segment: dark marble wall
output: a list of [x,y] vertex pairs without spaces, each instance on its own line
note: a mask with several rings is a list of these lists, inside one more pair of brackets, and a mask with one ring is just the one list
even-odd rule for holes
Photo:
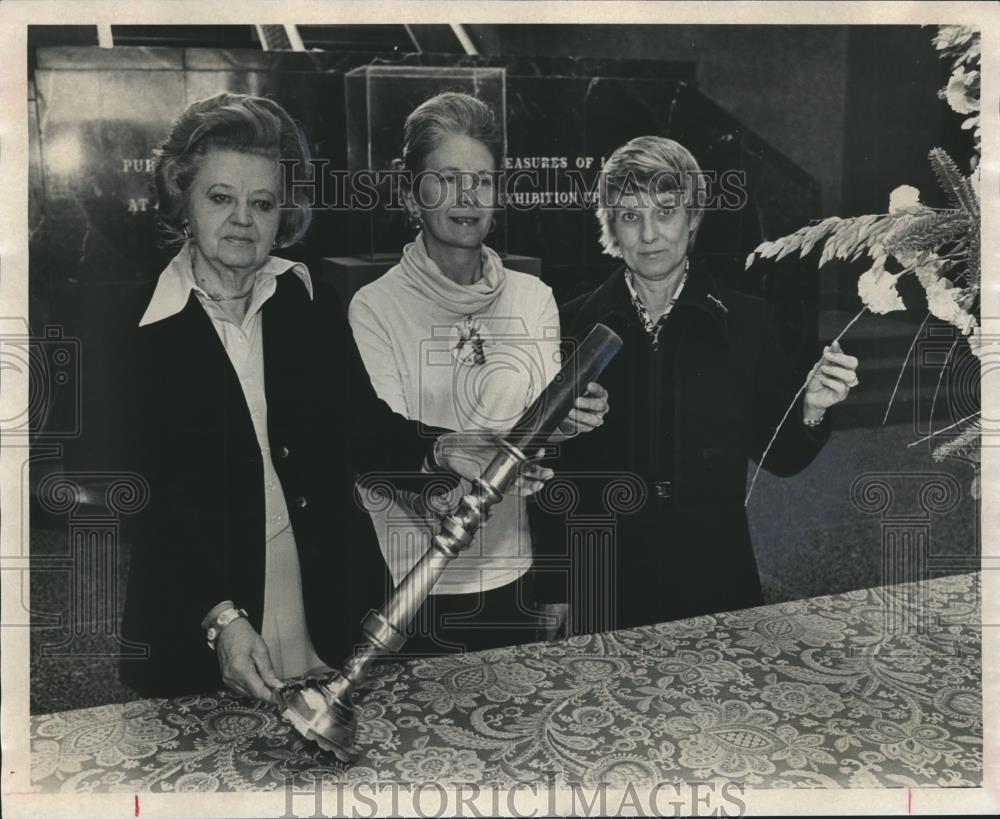
[[[166,257],[155,246],[145,159],[185,103],[224,88],[273,94],[306,126],[314,153],[344,166],[351,126],[345,108],[345,74],[367,64],[501,67],[505,71],[510,154],[600,157],[620,142],[640,132],[667,133],[687,142],[706,166],[748,166],[754,189],[748,207],[738,214],[716,215],[706,221],[699,246],[702,257],[742,288],[775,293],[774,302],[801,302],[797,269],[761,266],[750,277],[738,275],[740,256],[759,238],[792,229],[817,215],[858,213],[883,208],[887,191],[906,181],[934,193],[925,158],[928,147],[941,143],[959,158],[968,153],[968,137],[935,94],[948,73],[930,45],[931,30],[917,27],[733,26],[469,26],[486,57],[263,52],[216,49],[124,48],[43,48],[30,54],[35,87],[28,100],[32,116],[32,320],[51,316],[72,325],[72,313],[103,285],[153,275]],[[492,241],[502,250],[541,257],[545,277],[563,297],[587,288],[608,269],[609,261],[599,254],[592,217],[552,210],[545,214],[508,212]],[[409,235],[398,218],[377,223],[369,214],[319,212],[309,238],[291,253],[314,265],[325,256],[396,250]],[[853,298],[853,271],[823,277],[827,307]],[[818,182],[817,192],[803,195],[802,179]],[[402,129],[400,121],[379,125],[388,135]]]
[[[823,215],[838,212],[842,194],[842,164],[847,90],[849,29],[843,26],[684,25],[559,25],[472,25],[468,28],[484,52],[513,56],[528,55],[570,56],[582,54],[611,61],[621,58],[686,62],[693,66],[700,91],[820,182]],[[909,54],[899,56],[905,65]]]
[[[171,255],[159,246],[153,208],[151,162],[153,148],[163,140],[174,118],[191,102],[226,89],[276,97],[305,128],[314,154],[343,158],[346,151],[343,75],[333,55],[322,55],[318,66],[312,55],[168,48],[51,48],[37,51],[31,129],[39,170],[31,179],[31,277],[34,294],[32,323],[52,321],[62,324],[70,335],[83,335],[110,286],[154,277]],[[316,227],[292,255],[316,263],[336,246],[338,235],[351,235],[348,216],[334,233],[320,212]],[[346,65],[353,68],[361,58],[355,55]]]
[[[33,190],[32,278],[49,299],[45,315],[65,326],[69,334],[85,334],[87,321],[114,284],[154,276],[169,256],[157,247],[149,159],[177,113],[192,101],[226,89],[274,96],[303,124],[314,156],[330,159],[330,168],[348,168],[348,143],[399,132],[409,107],[377,104],[378,123],[345,105],[348,72],[374,62],[402,72],[442,70],[442,87],[452,87],[454,67],[503,69],[505,85],[508,154],[511,158],[563,156],[571,168],[579,158],[591,162],[584,180],[591,184],[603,156],[633,135],[655,133],[675,137],[690,147],[706,169],[745,170],[750,201],[740,211],[708,214],[697,246],[701,257],[720,275],[742,289],[762,291],[765,282],[742,274],[742,258],[762,238],[784,232],[819,214],[818,186],[804,171],[693,86],[691,64],[659,61],[397,55],[304,53],[155,48],[41,48],[35,56],[35,108],[40,170]],[[578,206],[561,209],[509,210],[494,239],[498,250],[542,258],[542,276],[563,299],[596,284],[614,264],[599,251],[594,213]],[[319,210],[307,240],[289,254],[317,267],[324,256],[398,251],[402,238],[376,227],[381,215],[340,210]],[[792,303],[800,322],[810,311],[808,292],[798,294]],[[421,87],[428,95],[439,89],[424,79]]]
[[[401,157],[404,122],[407,115],[427,99],[445,91],[459,92],[473,95],[485,102],[497,115],[503,130],[502,144],[507,144],[507,122],[512,112],[506,106],[506,71],[504,67],[471,64],[449,65],[451,58],[444,57],[427,64],[419,59],[397,61],[381,58],[373,64],[361,66],[345,74],[345,128],[348,144],[346,169],[353,174],[389,173]],[[406,219],[400,181],[391,177],[377,185],[366,182],[367,192],[351,188],[363,200],[371,200],[375,192],[381,199],[363,218],[366,223],[361,245],[355,244],[353,252],[359,253],[367,260],[380,259],[386,269],[397,262],[402,247],[414,238],[414,230]],[[489,243],[501,252],[508,250],[507,222],[501,217],[497,221]]]
[[865,213],[885,207],[885,192],[900,184],[935,185],[925,163],[928,147],[942,144],[957,156],[969,155],[972,141],[959,128],[960,121],[935,94],[947,81],[949,69],[932,46],[933,28],[917,26],[622,25],[618,26],[472,25],[466,27],[484,52],[513,56],[539,54],[566,56],[581,54],[611,60],[621,57],[689,62],[702,92],[818,180],[821,190],[823,215]]
[[[714,210],[707,214],[698,242],[698,260],[739,289],[763,292],[761,277],[743,273],[744,257],[763,238],[792,230],[819,214],[819,189],[816,181],[694,86],[692,64],[648,61],[526,57],[522,58],[461,58],[460,65],[501,67],[506,75],[504,100],[509,164],[546,158],[578,173],[583,189],[593,189],[602,161],[617,147],[637,135],[656,134],[674,137],[692,150],[705,170],[745,172],[748,197],[747,205],[735,211]],[[596,215],[578,199],[563,206],[557,202],[543,207],[508,205],[490,242],[499,250],[540,257],[544,277],[561,301],[596,285],[616,263],[600,252]],[[374,165],[387,168],[390,155],[398,155],[403,121],[418,95],[385,88],[394,81],[403,87],[413,86],[425,96],[456,85],[452,58],[411,55],[382,59],[372,80],[360,69],[348,78],[348,128],[353,141],[376,146],[368,152]],[[373,252],[393,252],[408,237],[401,214],[394,220],[372,215]],[[575,184],[564,171],[542,171],[537,180],[513,192],[573,194]],[[441,81],[428,83],[426,71],[436,64],[442,71]],[[384,100],[387,96],[399,102],[395,108]]]
[[944,199],[934,200],[940,194],[927,158],[930,147],[943,146],[963,167],[967,167],[973,146],[970,132],[960,130],[963,117],[953,112],[935,93],[947,84],[951,68],[931,45],[933,28],[868,26],[852,29],[848,49],[848,98],[843,172],[844,208],[849,213],[884,211],[888,204],[887,193],[902,183],[920,188],[923,200],[944,206]]

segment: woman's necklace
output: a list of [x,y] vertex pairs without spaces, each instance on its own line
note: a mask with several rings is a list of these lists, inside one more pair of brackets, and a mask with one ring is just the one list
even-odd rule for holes
[[192,247],[192,270],[198,283],[204,292],[207,298],[215,302],[219,302],[234,301],[245,298],[251,294],[256,282],[252,280],[250,286],[243,292],[239,294],[229,296],[212,293],[207,282],[198,272],[196,259],[198,259]]
[[[211,300],[215,302],[233,301],[247,297],[253,290],[253,285],[243,293],[232,296],[221,296],[212,294],[205,290],[205,295]],[[204,288],[204,282],[202,282],[203,290]]]

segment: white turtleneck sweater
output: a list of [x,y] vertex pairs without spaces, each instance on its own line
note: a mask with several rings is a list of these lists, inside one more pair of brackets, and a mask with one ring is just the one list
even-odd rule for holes
[[[557,307],[549,287],[534,276],[504,269],[496,252],[484,247],[482,279],[466,287],[447,278],[427,255],[421,236],[405,248],[402,262],[356,294],[349,308],[350,325],[377,394],[397,412],[410,419],[455,431],[508,430],[559,370],[559,323]],[[450,565],[433,591],[436,595],[486,591],[515,581],[531,567],[531,543],[524,498],[508,495],[481,527],[473,543]],[[361,491],[377,531],[382,552],[397,585],[429,546],[433,531],[427,519],[414,512],[404,496],[389,504],[384,496]],[[452,507],[470,487],[465,480],[447,499]]]

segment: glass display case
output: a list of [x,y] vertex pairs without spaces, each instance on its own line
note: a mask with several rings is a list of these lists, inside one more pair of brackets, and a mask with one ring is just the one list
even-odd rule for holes
[[[345,74],[345,87],[348,185],[345,198],[351,202],[352,217],[357,230],[353,238],[354,254],[325,258],[323,267],[324,275],[336,285],[345,301],[361,286],[379,276],[398,261],[403,247],[415,237],[416,229],[409,224],[399,188],[400,176],[393,173],[394,161],[402,157],[404,125],[407,115],[423,102],[441,92],[458,91],[473,95],[487,103],[497,115],[506,141],[506,69],[502,67],[447,65],[394,65],[374,64],[359,67]],[[488,240],[489,245],[503,256],[508,267],[537,275],[542,271],[540,258],[508,255],[507,224],[502,211],[498,211],[495,227]]]
[[[387,175],[392,171],[393,161],[402,157],[404,122],[409,113],[423,102],[441,92],[457,90],[480,98],[494,110],[504,131],[506,145],[506,70],[500,67],[395,65],[366,65],[348,72],[345,77],[346,121],[349,175],[357,181],[355,202],[361,204],[354,209],[367,210],[367,246],[357,255],[369,262],[397,259],[404,244],[412,240],[415,231],[407,226],[406,213],[398,193],[398,179]],[[506,250],[506,231],[502,218],[490,238],[491,247],[502,253]],[[361,196],[361,190],[377,188],[377,197]],[[377,199],[371,207],[366,207],[366,199]]]

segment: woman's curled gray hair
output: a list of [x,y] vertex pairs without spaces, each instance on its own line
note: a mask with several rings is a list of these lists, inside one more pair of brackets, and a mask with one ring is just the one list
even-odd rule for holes
[[704,214],[703,205],[706,195],[706,184],[704,175],[694,157],[688,149],[676,141],[661,136],[641,136],[633,139],[615,150],[602,168],[597,216],[601,231],[600,242],[605,254],[620,258],[621,253],[614,231],[614,214],[619,198],[637,190],[650,194],[654,202],[666,194],[683,196],[683,202],[690,212],[690,228],[689,245],[693,244]]
[[260,96],[222,92],[211,97],[194,102],[175,120],[165,141],[154,153],[154,177],[158,215],[169,242],[184,238],[186,196],[204,156],[215,149],[262,156],[293,164],[283,175],[286,187],[284,202],[293,202],[293,207],[281,207],[277,243],[281,247],[295,244],[306,234],[311,218],[311,209],[306,197],[291,188],[292,180],[305,178],[309,172],[309,150],[302,131],[283,107],[274,101]]

